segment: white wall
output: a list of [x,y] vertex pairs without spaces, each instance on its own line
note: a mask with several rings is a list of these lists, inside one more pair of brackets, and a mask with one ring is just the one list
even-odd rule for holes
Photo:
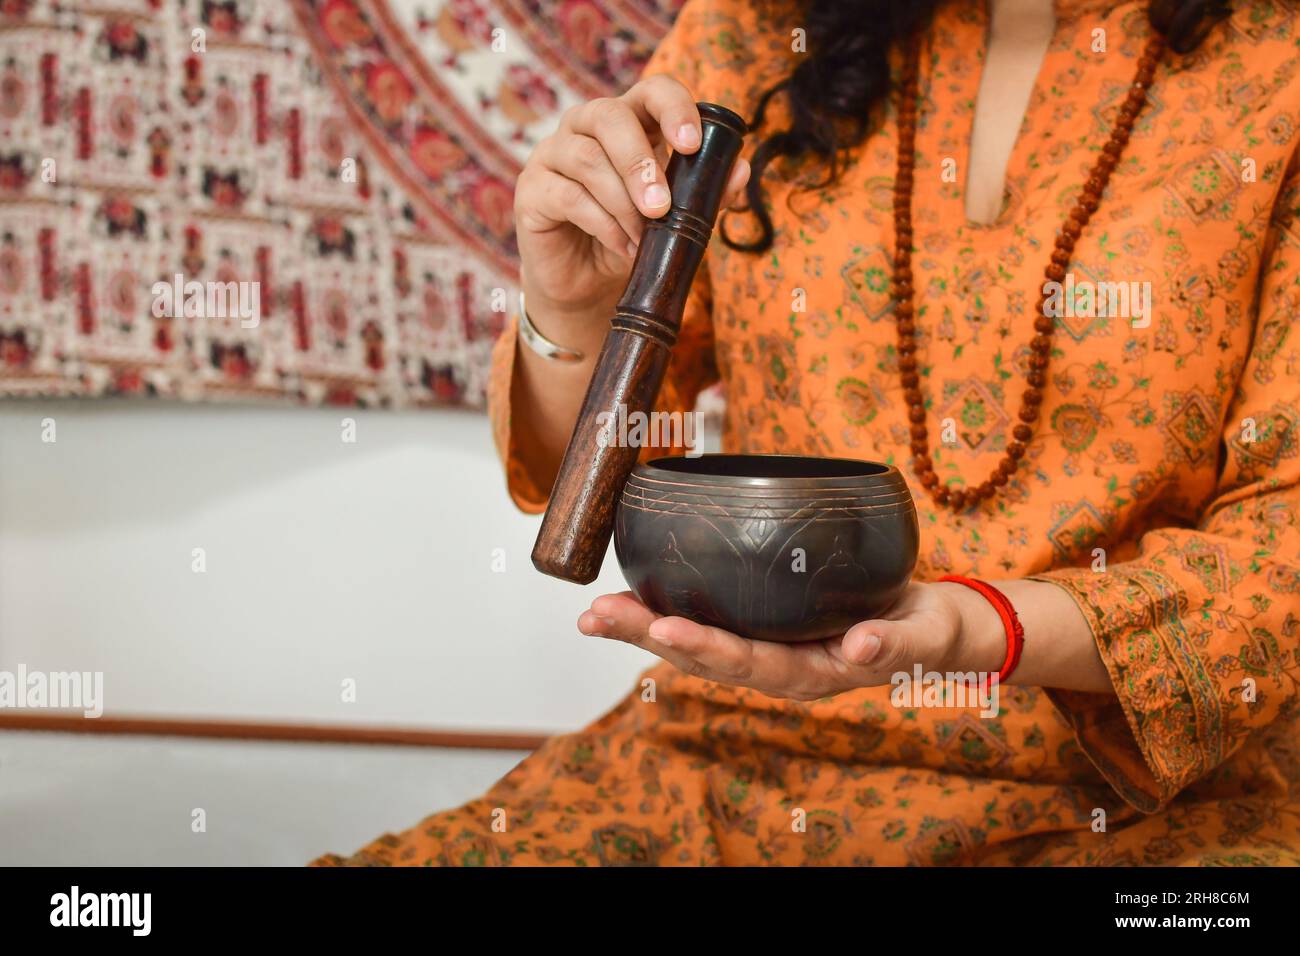
[[[539,519],[519,514],[507,498],[484,415],[465,412],[359,412],[354,410],[176,405],[143,401],[0,402],[0,670],[103,670],[107,713],[540,730],[574,729],[594,718],[633,686],[636,674],[654,661],[634,648],[580,635],[573,623],[594,595],[625,587],[611,551],[599,582],[584,588],[543,577],[528,560]],[[340,421],[347,415],[357,420],[357,443],[341,442]],[[207,573],[193,574],[191,551],[206,549]],[[345,678],[357,680],[357,703],[340,701]],[[41,442],[42,419],[55,419],[57,442]],[[506,551],[506,573],[491,570],[493,548]]]

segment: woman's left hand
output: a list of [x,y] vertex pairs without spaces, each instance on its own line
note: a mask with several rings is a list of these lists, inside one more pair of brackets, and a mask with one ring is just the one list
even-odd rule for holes
[[999,646],[1000,623],[991,607],[980,596],[957,584],[912,582],[894,605],[879,618],[854,625],[843,635],[809,643],[785,644],[753,640],[679,617],[662,617],[652,612],[630,592],[598,597],[577,622],[582,633],[632,643],[654,653],[686,673],[714,681],[752,688],[772,697],[811,701],[858,688],[890,683],[892,676],[901,671],[910,675],[918,662],[925,672],[995,672],[999,668],[1004,647]]

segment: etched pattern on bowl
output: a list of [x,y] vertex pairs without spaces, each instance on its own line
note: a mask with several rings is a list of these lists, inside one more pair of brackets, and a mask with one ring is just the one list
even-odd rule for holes
[[893,466],[860,461],[779,456],[708,455],[697,458],[661,459],[637,466],[622,491],[615,523],[615,552],[630,586],[655,612],[688,617],[750,637],[783,642],[810,640],[831,636],[888,608],[906,586],[915,564],[919,539],[915,509],[904,479]]

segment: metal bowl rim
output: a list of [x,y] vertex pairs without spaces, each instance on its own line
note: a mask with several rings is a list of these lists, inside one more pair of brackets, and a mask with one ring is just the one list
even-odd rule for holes
[[[876,488],[885,485],[897,484],[901,489],[910,490],[899,469],[895,465],[861,459],[769,454],[753,455],[723,453],[703,455],[696,458],[669,455],[636,465],[632,475],[667,483],[706,487],[779,488],[816,491],[825,489]],[[664,462],[696,461],[711,458],[828,462],[856,466],[868,466],[875,470],[857,475],[839,475],[792,477],[777,477],[699,474],[660,466]]]

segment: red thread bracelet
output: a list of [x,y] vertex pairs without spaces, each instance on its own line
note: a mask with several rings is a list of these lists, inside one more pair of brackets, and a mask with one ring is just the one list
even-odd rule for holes
[[995,609],[1004,627],[1007,643],[1007,652],[1005,660],[997,676],[998,683],[1004,683],[1018,666],[1024,645],[1024,629],[1010,600],[999,590],[986,582],[958,575],[947,575],[937,580],[941,582],[949,582],[963,585],[981,594]]

